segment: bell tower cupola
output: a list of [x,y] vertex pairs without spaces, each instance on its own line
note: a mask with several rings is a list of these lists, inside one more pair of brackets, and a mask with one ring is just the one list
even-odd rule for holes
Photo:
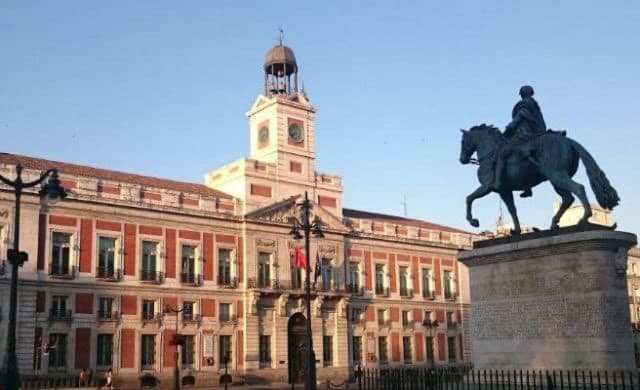
[[293,50],[282,43],[282,35],[281,33],[279,44],[270,49],[266,55],[264,65],[264,80],[265,96],[283,95],[287,96],[298,93],[298,68]]

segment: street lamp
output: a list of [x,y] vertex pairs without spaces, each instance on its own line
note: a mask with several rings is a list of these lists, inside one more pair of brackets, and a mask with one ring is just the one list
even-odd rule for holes
[[167,304],[164,309],[164,314],[172,313],[176,313],[175,326],[175,333],[173,343],[175,345],[174,358],[174,383],[173,390],[180,390],[180,378],[179,357],[179,353],[178,346],[182,345],[184,348],[184,339],[178,335],[178,314],[186,311],[184,310],[188,308],[184,306],[178,310],[173,308]]
[[310,234],[317,238],[323,238],[324,236],[321,229],[322,223],[317,216],[311,222],[309,219],[312,206],[307,193],[305,190],[305,197],[303,201],[299,206],[302,212],[302,222],[294,217],[289,218],[292,228],[289,234],[295,239],[300,239],[304,237],[300,234],[300,229],[304,233],[306,265],[305,301],[307,316],[307,361],[308,371],[305,380],[306,380],[305,389],[312,390],[316,388],[315,354],[313,350],[311,326],[311,309],[310,274],[311,270],[310,263]]
[[14,233],[13,248],[7,251],[7,258],[12,267],[10,290],[10,307],[6,351],[3,367],[3,378],[4,388],[13,390],[20,388],[20,380],[16,354],[16,329],[17,307],[18,268],[28,260],[27,252],[20,252],[19,245],[20,221],[20,203],[23,190],[44,183],[39,192],[42,202],[54,202],[67,196],[66,191],[60,186],[57,169],[50,169],[41,174],[38,179],[28,182],[22,180],[23,168],[19,163],[16,167],[16,179],[10,180],[0,174],[0,181],[8,186],[13,187],[15,198]]
[[425,326],[429,331],[429,336],[431,340],[431,353],[432,351],[431,367],[434,368],[435,364],[435,354],[433,350],[435,345],[433,337],[433,330],[439,326],[438,321],[436,320],[431,321],[430,318],[425,318],[423,322],[423,326]]

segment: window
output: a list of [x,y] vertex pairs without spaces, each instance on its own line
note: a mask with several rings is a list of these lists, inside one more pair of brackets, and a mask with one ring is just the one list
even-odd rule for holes
[[360,308],[351,308],[350,311],[350,319],[352,323],[357,323],[361,322],[362,318],[362,309]]
[[361,337],[359,336],[352,336],[352,362],[357,363],[361,362],[362,342]]
[[51,319],[60,320],[70,318],[71,315],[70,310],[68,312],[67,305],[67,296],[52,296],[52,303],[50,315]]
[[58,232],[54,232],[52,238],[52,253],[50,269],[50,273],[53,275],[64,276],[69,275],[71,270],[70,261],[70,248],[71,234],[62,233]]
[[181,363],[184,368],[188,368],[192,367],[194,363],[195,349],[195,344],[194,339],[196,338],[192,335],[184,335],[184,344],[181,350],[182,354],[181,359]]
[[219,338],[219,353],[218,360],[222,366],[230,362],[231,357],[231,336],[227,335],[220,335]]
[[427,324],[432,324],[431,317],[431,311],[425,310],[424,313],[424,323]]
[[99,366],[112,366],[113,346],[113,334],[97,334],[97,353],[96,364]]
[[425,339],[426,355],[428,363],[429,362],[434,363],[434,344],[433,340],[434,340],[432,336],[427,336]]
[[455,298],[454,293],[453,295],[452,280],[452,275],[451,271],[444,271],[443,274],[444,291],[444,295],[445,299],[451,299]]
[[409,364],[413,361],[412,360],[411,337],[407,336],[402,337],[403,351],[403,355],[405,364]]
[[270,275],[270,267],[271,253],[259,252],[258,257],[258,287],[262,288],[266,288],[270,287],[271,278]]
[[385,336],[379,336],[378,339],[378,347],[379,359],[381,364],[385,364],[388,362],[387,345],[387,337]]
[[455,337],[448,337],[447,340],[448,353],[449,361],[451,362],[455,362],[456,360],[456,346]]
[[400,283],[399,290],[400,296],[406,297],[409,296],[408,281],[408,267],[404,266],[400,266],[399,269],[399,285]]
[[217,281],[218,285],[231,285],[231,250],[222,248],[218,248],[218,270]]
[[360,291],[360,281],[359,262],[349,262],[349,291],[352,293],[356,293]]
[[142,266],[140,279],[144,281],[156,281],[156,257],[157,243],[148,241],[143,241],[142,246],[142,257],[141,266]]
[[230,304],[228,303],[220,303],[219,308],[219,318],[220,322],[227,322],[231,320],[230,308]]
[[422,271],[422,289],[423,287],[422,293],[423,297],[428,298],[434,297],[433,296],[433,287],[431,281],[432,281],[431,270],[427,268],[423,268]]
[[113,278],[115,275],[115,251],[116,242],[115,238],[105,237],[99,237],[98,244],[98,266],[96,274],[98,278]]
[[384,278],[385,274],[384,269],[384,265],[380,264],[376,264],[375,267],[375,293],[379,295],[383,295],[385,291],[384,286]]
[[324,291],[328,291],[331,290],[332,284],[332,273],[333,275],[331,260],[329,259],[322,259],[322,287]]
[[267,364],[271,362],[271,357],[270,353],[271,347],[270,340],[270,336],[266,335],[260,335],[259,340],[259,360],[261,364]]
[[377,311],[378,321],[379,325],[384,325],[386,322],[386,310],[384,309],[378,309]]
[[331,336],[324,335],[323,338],[323,363],[324,367],[329,367],[333,365],[333,337]]
[[113,312],[113,298],[101,297],[98,302],[98,319],[114,319],[115,316]]
[[155,300],[143,299],[142,302],[142,309],[141,316],[143,320],[153,320],[155,316]]
[[195,310],[195,303],[191,301],[184,301],[182,305],[183,311],[182,313],[183,321],[193,321],[195,317],[194,308]]
[[150,335],[146,334],[141,336],[141,349],[140,347],[141,355],[141,369],[152,369],[155,362],[155,335]]
[[50,334],[49,341],[49,348],[50,346],[48,364],[50,369],[62,369],[66,368],[67,348],[67,334],[58,334],[54,333]]
[[195,246],[186,245],[182,245],[181,250],[181,283],[196,283],[195,273],[196,275],[196,267],[195,254],[196,250]]
[[402,323],[403,327],[408,327],[410,324],[410,312],[406,310],[403,310],[401,313]]
[[292,280],[292,289],[301,289],[303,288],[302,283],[302,269],[294,267],[292,262],[291,274]]
[[446,312],[446,318],[447,328],[455,328],[455,322],[453,314],[455,313],[451,312]]

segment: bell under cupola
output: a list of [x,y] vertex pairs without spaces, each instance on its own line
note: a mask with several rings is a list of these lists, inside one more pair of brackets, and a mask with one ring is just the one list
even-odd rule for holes
[[270,97],[276,95],[281,95],[288,96],[298,93],[298,67],[296,61],[295,55],[292,49],[283,45],[281,35],[279,44],[270,49],[265,56],[264,69],[264,95]]

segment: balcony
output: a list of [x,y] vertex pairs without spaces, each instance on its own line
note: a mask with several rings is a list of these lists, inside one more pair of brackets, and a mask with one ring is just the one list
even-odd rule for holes
[[161,326],[164,319],[163,313],[159,313],[147,312],[143,311],[142,313],[141,311],[141,320],[143,324],[143,326],[146,324],[153,323],[157,323],[159,327],[160,326]]
[[386,288],[382,286],[378,285],[376,285],[375,290],[375,294],[378,296],[385,297],[389,297],[390,295],[390,290],[387,286]]
[[54,278],[67,279],[74,279],[77,274],[77,266],[72,266],[57,264],[49,263],[49,276]]
[[183,325],[194,325],[198,326],[202,323],[202,318],[200,314],[184,313],[182,313],[182,319]]
[[104,311],[100,310],[97,314],[97,320],[100,322],[110,322],[119,321],[121,317],[120,318],[120,313],[117,311]]
[[382,328],[386,327],[389,328],[391,327],[391,321],[387,319],[378,319],[378,323],[377,321],[379,327]]
[[399,292],[401,298],[407,299],[411,299],[414,297],[413,290],[411,289],[405,288],[401,288]]
[[414,328],[414,322],[410,321],[403,321],[402,324],[403,329],[406,330],[413,330]]
[[431,290],[424,290],[422,296],[423,298],[429,300],[435,300],[436,296],[436,295],[435,291]]
[[218,277],[217,281],[217,285],[228,289],[234,289],[238,287],[238,279],[234,278]]
[[389,363],[388,357],[384,356],[385,357],[380,357],[379,362],[380,365],[388,365]]
[[350,321],[353,326],[365,326],[367,321],[366,320],[364,317],[359,317],[357,318],[352,318],[351,321]]
[[201,286],[203,283],[203,279],[201,274],[196,274],[192,272],[187,272],[189,273],[181,273],[180,276],[180,282],[183,284],[191,285],[196,286]]
[[224,326],[225,325],[229,325],[233,326],[237,325],[238,321],[237,316],[233,315],[225,318],[221,317],[219,319],[220,324]]
[[364,295],[364,286],[360,286],[359,284],[355,283],[351,283],[347,285],[347,292],[356,295]]
[[96,267],[96,278],[99,279],[111,281],[123,281],[123,274],[121,269],[116,269],[112,266],[107,266],[105,267]]
[[141,269],[140,272],[140,281],[147,282],[149,282],[157,284],[163,284],[165,279],[165,276],[163,272],[159,271],[145,269]]
[[49,313],[49,320],[52,321],[58,321],[71,322],[72,318],[72,310],[64,310],[54,309],[52,308]]
[[444,295],[445,300],[454,301],[457,299],[457,293],[452,291],[446,291],[445,290]]
[[457,330],[458,328],[458,323],[454,322],[448,322],[447,325],[447,329],[450,330]]

